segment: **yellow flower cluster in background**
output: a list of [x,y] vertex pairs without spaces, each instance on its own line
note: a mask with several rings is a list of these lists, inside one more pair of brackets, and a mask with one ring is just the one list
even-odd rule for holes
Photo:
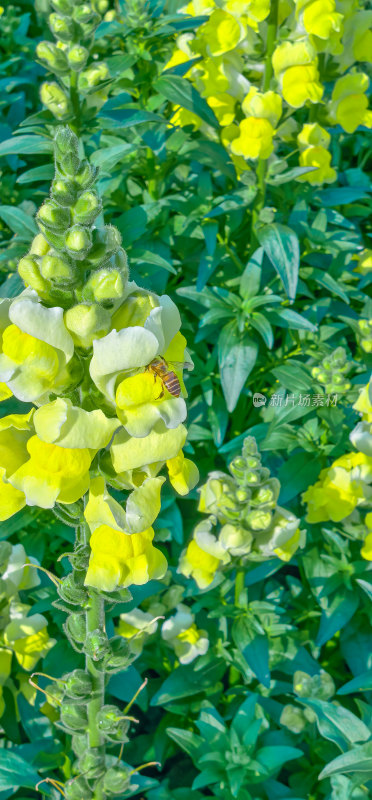
[[[349,3],[344,0],[280,0],[279,5],[275,45],[272,52],[267,50],[268,34],[272,4],[266,0],[204,0],[193,0],[179,12],[194,16],[207,15],[209,20],[195,29],[195,33],[182,34],[177,41],[177,48],[163,69],[170,70],[185,63],[185,78],[191,81],[213,111],[220,126],[219,134],[191,110],[178,106],[174,108],[172,124],[182,126],[190,125],[222,143],[229,153],[239,175],[258,159],[269,159],[285,136],[278,125],[283,112],[286,117],[286,130],[290,119],[300,108],[318,105],[322,120],[328,126],[338,125],[349,134],[361,126],[372,127],[372,119],[367,97],[368,76],[358,70],[357,61],[370,62],[372,57],[372,13],[359,6],[358,0]],[[299,175],[299,180],[317,185],[335,182],[337,174],[331,164],[330,133],[313,121],[313,115],[295,141],[296,123],[292,131],[293,148],[300,147],[299,166],[311,168]],[[324,54],[331,56],[339,77],[325,82],[320,64]],[[306,141],[310,128],[315,126],[319,129]]]
[[335,460],[331,466],[321,471],[318,481],[302,495],[303,502],[307,504],[307,522],[312,523],[319,523],[331,521],[338,523],[356,520],[359,524],[362,514],[367,511],[364,518],[364,528],[367,534],[360,554],[367,560],[372,560],[372,512],[367,510],[372,507],[372,381],[361,390],[357,400],[353,407],[361,416],[361,420],[350,434],[350,440],[356,451],[348,453]]

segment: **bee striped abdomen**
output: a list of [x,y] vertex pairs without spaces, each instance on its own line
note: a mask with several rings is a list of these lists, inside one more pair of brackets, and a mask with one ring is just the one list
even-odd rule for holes
[[163,382],[168,391],[172,396],[177,397],[181,394],[181,388],[179,380],[177,376],[173,371],[169,371],[164,375],[162,377]]

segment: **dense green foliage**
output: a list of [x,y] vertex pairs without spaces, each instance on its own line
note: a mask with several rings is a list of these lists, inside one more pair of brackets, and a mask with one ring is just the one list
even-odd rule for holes
[[[36,212],[48,197],[54,174],[52,155],[56,126],[66,122],[80,136],[86,156],[99,171],[96,185],[105,221],[119,229],[129,261],[131,280],[160,295],[165,292],[177,303],[194,368],[185,379],[188,396],[188,435],[185,452],[199,467],[201,485],[180,499],[168,484],[162,491],[162,508],[154,525],[156,546],[166,555],[169,567],[165,578],[130,587],[130,597],[108,597],[106,634],[128,640],[130,667],[109,675],[105,703],[125,709],[142,686],[130,712],[136,720],[127,732],[107,735],[110,769],[115,770],[124,738],[124,765],[158,762],[118,788],[117,796],[155,800],[201,800],[205,797],[244,800],[363,800],[372,794],[372,709],[371,548],[366,541],[372,503],[372,450],[350,434],[363,415],[364,425],[371,424],[372,402],[354,407],[369,380],[372,363],[370,277],[370,142],[364,122],[352,132],[326,118],[339,68],[337,53],[319,53],[320,80],[326,88],[325,102],[297,108],[269,158],[237,165],[218,130],[218,121],[189,68],[201,54],[167,68],[181,35],[198,32],[209,16],[178,14],[179,3],[96,0],[92,30],[85,30],[86,64],[79,74],[61,48],[47,49],[54,41],[47,19],[56,4],[45,0],[21,0],[5,7],[1,16],[0,221],[1,298],[14,297],[24,288],[17,267],[37,233]],[[62,725],[56,679],[85,665],[73,632],[71,648],[62,634],[66,616],[50,573],[62,579],[71,571],[68,555],[74,544],[73,517],[28,505],[0,524],[1,600],[0,684],[2,688],[0,768],[0,799],[59,798],[74,777],[83,775],[80,800],[85,792],[83,751],[77,773],[73,695],[68,723]],[[335,178],[328,185],[303,181],[296,136],[309,120],[328,127]],[[39,615],[28,661],[10,633],[10,620]],[[262,39],[244,61],[244,76],[253,82],[264,72],[267,40]],[[5,393],[0,416],[23,413],[30,407]],[[350,452],[354,461],[339,463],[343,486],[323,471]],[[201,570],[193,567],[190,540],[208,554]],[[23,569],[26,559],[37,559],[39,582]],[[175,105],[199,117],[180,120],[171,121]],[[66,102],[43,89],[46,80],[64,94]],[[312,488],[319,480],[323,506]],[[28,680],[34,668],[47,676]],[[353,13],[369,13],[362,1]],[[118,484],[114,499],[127,497]],[[63,292],[51,300],[63,306]],[[283,23],[281,40],[291,33]]]

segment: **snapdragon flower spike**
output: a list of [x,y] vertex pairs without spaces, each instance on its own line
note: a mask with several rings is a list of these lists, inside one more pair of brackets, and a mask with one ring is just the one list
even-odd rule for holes
[[[72,0],[52,0],[51,5],[53,10],[49,15],[49,27],[56,40],[56,44],[45,41],[38,43],[36,50],[37,57],[44,67],[58,77],[59,83],[49,81],[42,84],[40,95],[43,103],[58,121],[72,120],[76,111],[70,93],[71,87],[78,90],[83,95],[94,87],[99,88],[109,77],[109,71],[105,62],[94,62],[89,64],[91,50],[94,40],[94,33],[109,8],[109,0],[92,0],[84,2],[76,2]],[[98,104],[106,99],[95,93]],[[90,96],[90,105],[94,104],[94,97]]]
[[[35,237],[28,255],[20,260],[18,270],[26,285],[35,290],[44,301],[50,304],[57,303],[63,307],[71,307],[71,297],[87,300],[89,304],[110,303],[124,296],[128,280],[127,256],[121,245],[120,233],[111,226],[96,229],[94,223],[101,210],[101,202],[94,188],[97,172],[96,168],[80,155],[78,138],[68,127],[59,127],[55,137],[55,174],[50,195],[38,211],[37,220],[41,233]],[[81,331],[82,346],[91,346],[95,334],[109,331],[108,316],[99,305],[70,311],[71,334],[76,344],[80,345],[79,336]]]
[[209,515],[208,519],[196,526],[192,540],[180,556],[178,571],[188,577],[192,576],[200,588],[204,589],[215,583],[225,565],[234,563],[234,559],[260,561],[276,556],[284,561],[288,561],[300,546],[304,546],[304,532],[299,530],[299,520],[291,513],[277,504],[280,488],[279,480],[270,477],[270,471],[261,465],[261,457],[253,437],[247,437],[244,442],[241,455],[235,457],[229,465],[230,475],[220,472],[211,473],[207,481],[200,489],[199,511]]

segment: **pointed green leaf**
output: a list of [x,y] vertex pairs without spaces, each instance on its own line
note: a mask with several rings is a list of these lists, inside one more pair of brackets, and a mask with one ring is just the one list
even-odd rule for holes
[[279,223],[272,223],[259,229],[257,233],[257,237],[265,252],[281,279],[285,290],[289,298],[293,300],[296,295],[300,257],[300,250],[298,238],[295,232],[286,226]]

